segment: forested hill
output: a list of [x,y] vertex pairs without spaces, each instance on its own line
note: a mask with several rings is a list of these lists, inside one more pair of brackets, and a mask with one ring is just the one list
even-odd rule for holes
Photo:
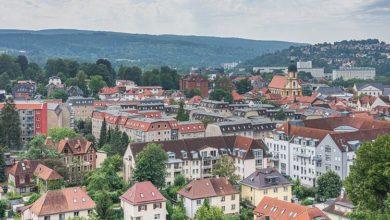
[[119,64],[143,66],[152,65],[156,66],[167,65],[178,67],[218,65],[225,62],[231,62],[241,60],[247,60],[262,54],[276,51],[287,48],[293,45],[300,45],[302,44],[279,41],[269,41],[251,40],[236,38],[227,38],[192,36],[164,35],[129,34],[125,33],[74,30],[53,29],[49,30],[34,31],[16,30],[0,30],[0,53],[7,53],[13,55],[19,55],[21,52],[31,60],[41,64],[44,64],[48,58],[65,58],[76,59],[80,61],[94,61],[100,58],[105,58],[110,60],[114,65]]
[[293,60],[312,60],[314,67],[324,67],[326,72],[330,72],[334,69],[336,69],[343,65],[347,65],[359,67],[372,67],[376,68],[377,75],[390,77],[390,44],[374,39],[368,39],[366,40],[346,40],[332,43],[324,43],[312,45],[299,46],[295,46],[272,53],[264,54],[244,62],[240,65],[249,69],[256,66],[286,66]]

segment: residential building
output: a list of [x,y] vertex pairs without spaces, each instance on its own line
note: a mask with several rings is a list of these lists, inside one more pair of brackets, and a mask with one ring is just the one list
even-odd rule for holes
[[123,210],[124,215],[124,219],[130,220],[139,220],[160,219],[165,220],[167,216],[166,203],[166,199],[150,181],[143,182],[137,182],[120,197],[121,202],[121,206]]
[[49,77],[49,81],[47,85],[46,84],[47,94],[49,96],[57,89],[63,89],[65,88],[64,84],[62,84],[60,77],[56,76],[51,76],[53,77]]
[[239,202],[240,200],[239,195],[239,191],[232,185],[231,185],[226,177],[222,177],[220,178],[211,178],[195,180],[192,181],[182,189],[178,191],[178,197],[183,200],[183,204],[185,208],[186,212],[186,216],[191,219],[194,219],[196,212],[201,205],[207,200],[208,200],[210,206],[214,206],[220,208],[224,214],[238,214],[240,209]]
[[229,109],[229,103],[224,101],[218,101],[203,99],[201,102],[199,107],[205,111],[219,114],[222,116],[231,116],[231,113]]
[[314,78],[324,78],[325,76],[324,72],[324,68],[313,68],[312,65],[312,61],[298,61],[297,64],[298,72],[307,72],[311,74]]
[[150,118],[129,118],[126,122],[124,130],[131,139],[140,142],[158,141],[169,140],[178,140],[178,124],[176,120],[171,118],[162,118],[158,119]]
[[[29,141],[35,136],[39,134],[47,134],[47,103],[42,102],[38,101],[34,101],[14,100],[15,107],[18,112],[20,121],[21,133],[21,141],[23,145],[26,145],[28,141]],[[0,109],[3,109],[5,103],[0,103]]]
[[356,93],[357,96],[366,95],[370,96],[374,96],[378,97],[382,95],[383,95],[384,88],[383,84],[379,83],[363,83],[361,84],[354,84],[354,86],[353,88]]
[[335,80],[341,78],[344,80],[355,79],[364,79],[362,80],[374,79],[376,74],[375,68],[365,67],[341,67],[337,70],[333,70],[332,73],[332,79]]
[[94,100],[91,96],[86,98],[79,96],[75,96],[73,97],[69,97],[67,101],[67,105],[70,110],[70,114],[71,122],[70,126],[74,128],[74,121],[77,120],[85,120],[92,117],[92,112],[94,109]]
[[347,195],[343,190],[341,194],[341,195],[330,203],[329,205],[322,210],[326,215],[328,215],[331,220],[349,220],[350,218],[348,215],[353,212],[353,211],[355,207],[349,199],[348,201]]
[[256,171],[247,177],[243,179],[240,183],[241,187],[241,198],[249,200],[254,207],[266,196],[286,201],[291,202],[292,196],[292,183],[274,168],[265,168]]
[[68,95],[68,97],[80,97],[84,96],[84,92],[77,86],[69,86],[66,90],[66,91]]
[[198,122],[194,121],[196,122],[178,122],[178,139],[194,138],[198,138],[205,137],[205,127],[203,123],[202,122]]
[[52,129],[50,128],[66,127],[70,127],[71,122],[70,117],[70,112],[68,107],[64,103],[60,102],[48,102],[47,105],[47,130]]
[[254,73],[272,73],[276,71],[284,71],[288,68],[284,66],[274,67],[270,67],[264,66],[266,67],[253,67],[253,69],[252,69]]
[[297,67],[293,64],[292,64],[288,67],[287,71],[287,75],[285,76],[275,75],[268,86],[269,91],[274,94],[278,94],[282,96],[283,97],[288,97],[301,96],[302,94],[302,87],[300,82],[298,78]]
[[356,105],[355,103],[351,104],[352,107],[356,107],[354,108],[358,111],[371,111],[379,106],[388,107],[389,105],[383,101],[380,97],[372,96],[364,96],[362,97],[361,97],[356,100]]
[[135,159],[139,152],[143,149],[150,143],[160,144],[168,155],[166,183],[169,185],[172,184],[176,175],[181,174],[186,178],[191,179],[195,179],[211,177],[213,168],[218,159],[222,156],[229,156],[233,159],[236,169],[236,173],[241,179],[246,177],[258,169],[266,167],[265,151],[265,147],[262,141],[240,136],[225,136],[223,137],[208,137],[166,141],[135,143],[130,143],[123,157],[124,169],[124,177],[126,181],[130,179],[135,166]]
[[26,100],[32,99],[36,90],[36,84],[34,81],[28,80],[19,80],[16,85],[13,86],[12,90],[12,94],[15,100],[23,99]]
[[71,187],[58,190],[51,190],[42,195],[40,198],[30,205],[22,208],[21,213],[21,220],[64,220],[76,217],[87,218],[92,213],[96,206],[95,202],[93,201],[87,193],[85,188],[77,187]]
[[89,171],[96,169],[96,149],[93,145],[93,143],[88,141],[82,137],[70,138],[66,138],[56,143],[53,142],[49,136],[45,143],[48,148],[56,149],[55,150],[62,155],[62,161],[66,168],[68,169],[69,177],[68,177],[70,181],[77,181],[81,178],[83,174]]
[[305,206],[277,199],[278,198],[273,198],[265,196],[261,201],[256,207],[254,211],[254,220],[277,220],[281,219],[298,220],[329,220],[331,219],[319,209],[315,207]]
[[208,80],[207,78],[195,73],[190,73],[190,74],[183,76],[180,80],[179,84],[180,90],[184,91],[188,90],[199,89],[200,92],[202,97],[208,97]]

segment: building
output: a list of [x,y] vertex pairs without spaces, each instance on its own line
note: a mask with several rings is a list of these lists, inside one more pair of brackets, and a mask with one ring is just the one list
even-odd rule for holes
[[354,84],[354,86],[353,88],[356,93],[357,96],[363,95],[374,96],[378,97],[383,95],[384,88],[383,84],[379,83],[364,83],[362,84]]
[[205,137],[205,129],[206,131],[204,124],[201,122],[178,122],[178,139],[194,138],[198,138]]
[[49,96],[57,89],[63,89],[65,88],[64,84],[62,84],[60,77],[56,76],[51,76],[53,77],[49,77],[49,81],[47,85],[46,84],[47,94]]
[[15,100],[16,99],[22,99],[27,100],[33,98],[34,95],[36,91],[36,84],[34,81],[28,80],[20,80],[22,81],[18,81],[16,85],[13,86],[12,90],[12,94]]
[[21,220],[64,220],[76,217],[87,218],[92,213],[95,208],[96,204],[90,197],[87,193],[85,188],[77,187],[71,187],[58,190],[51,190],[42,195],[41,197],[32,204],[21,209]]
[[188,90],[199,89],[202,97],[208,97],[208,80],[207,78],[202,76],[195,73],[190,73],[190,74],[183,76],[180,80],[179,84],[180,90],[184,91]]
[[278,94],[282,96],[283,97],[288,97],[301,96],[302,94],[302,87],[300,82],[298,79],[297,67],[293,64],[291,64],[288,68],[286,76],[275,75],[268,86],[269,91],[274,94]]
[[320,209],[313,207],[305,206],[277,199],[278,198],[273,198],[266,196],[261,201],[256,207],[254,211],[254,220],[278,220],[282,219],[297,220],[330,220]]
[[121,206],[123,210],[124,214],[124,219],[131,220],[139,220],[160,219],[165,220],[167,215],[166,204],[166,199],[150,181],[144,182],[137,182],[120,197],[121,202]]
[[[20,121],[21,133],[21,141],[23,145],[26,145],[28,141],[29,141],[35,136],[39,134],[47,134],[47,103],[37,101],[33,101],[15,100],[15,107],[18,112]],[[0,103],[0,109],[3,109],[5,103]]]
[[243,179],[240,183],[241,187],[241,198],[249,200],[254,207],[266,196],[286,201],[291,202],[292,196],[292,183],[281,174],[274,168],[264,168],[256,171],[247,177]]
[[167,140],[178,140],[178,124],[175,119],[167,118],[153,119],[155,118],[129,118],[126,122],[124,130],[130,138],[138,142],[160,141]]
[[72,96],[74,97],[69,97],[67,101],[67,105],[70,110],[70,116],[71,122],[70,126],[74,128],[74,121],[77,120],[85,120],[92,117],[92,113],[94,109],[94,100],[91,96],[86,98],[79,96]]
[[66,127],[70,127],[71,122],[70,117],[70,112],[68,107],[64,103],[60,102],[48,102],[47,105],[47,130],[52,129],[50,128]]
[[333,117],[299,121],[293,121],[285,123],[276,129],[271,138],[265,138],[265,142],[269,150],[271,166],[276,167],[281,173],[289,176],[294,179],[299,179],[303,185],[311,186],[315,186],[317,178],[328,170],[334,170],[343,181],[349,173],[349,168],[352,164],[355,157],[355,151],[364,141],[371,141],[375,139],[380,135],[390,134],[390,122],[373,120],[365,118],[343,117]]
[[379,106],[388,107],[390,106],[379,97],[373,96],[364,96],[359,98],[356,101],[356,106],[354,102],[352,105],[358,111],[371,111]]
[[312,65],[312,61],[298,61],[297,64],[298,72],[307,72],[311,74],[314,78],[324,78],[325,76],[324,72],[324,68],[313,68]]
[[217,113],[221,115],[222,116],[231,116],[231,113],[229,109],[229,103],[224,101],[218,101],[203,99],[200,104],[199,107],[205,111],[208,112]]
[[82,178],[83,174],[89,171],[96,169],[96,149],[93,145],[93,143],[88,141],[82,137],[70,138],[66,138],[56,143],[53,142],[49,136],[46,140],[46,146],[50,148],[55,149],[62,155],[62,161],[66,168],[68,169],[69,177],[68,177],[70,181],[76,181]]
[[205,200],[208,200],[210,206],[218,207],[222,210],[224,214],[238,214],[240,209],[239,202],[240,200],[239,195],[239,191],[232,185],[231,185],[226,177],[222,177],[220,178],[211,178],[195,180],[192,181],[182,189],[178,191],[178,197],[182,199],[186,212],[186,216],[191,219],[194,219],[197,209],[203,204]]
[[[262,141],[240,136],[226,136],[224,137],[208,137],[166,141],[152,142],[153,143],[160,144],[168,155],[166,183],[169,185],[172,184],[176,175],[181,174],[186,178],[191,179],[195,179],[211,177],[213,167],[217,160],[222,156],[229,156],[234,159],[234,164],[236,168],[236,173],[241,179],[248,176],[256,170],[266,166],[264,158],[265,156],[265,147]],[[130,143],[123,158],[124,168],[124,176],[125,180],[129,180],[135,167],[135,159],[138,153],[148,145],[148,141],[143,143]]]
[[84,96],[84,92],[77,86],[69,86],[66,90],[66,91],[68,95],[68,97],[80,97]]
[[348,220],[350,219],[348,215],[348,214],[352,213],[355,207],[349,199],[348,201],[347,194],[343,191],[340,196],[333,201],[326,207],[322,210],[322,211],[328,215],[331,220]]
[[365,67],[341,67],[337,70],[333,70],[332,73],[332,79],[335,80],[341,78],[344,80],[355,79],[364,79],[362,80],[374,79],[376,74],[375,68]]
[[281,72],[285,71],[287,67],[280,66],[278,67],[253,67],[252,71],[255,73],[266,73]]

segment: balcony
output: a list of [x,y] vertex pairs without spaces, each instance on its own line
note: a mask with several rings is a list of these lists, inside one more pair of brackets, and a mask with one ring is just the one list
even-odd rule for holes
[[314,157],[313,155],[313,160],[317,162],[321,162],[322,160],[322,159],[321,155],[315,155]]
[[308,153],[299,151],[297,152],[293,152],[293,156],[294,155],[298,157],[309,158],[312,156]]

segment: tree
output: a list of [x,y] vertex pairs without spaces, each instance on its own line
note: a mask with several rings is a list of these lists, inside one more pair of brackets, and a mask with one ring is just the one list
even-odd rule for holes
[[103,220],[107,219],[111,219],[111,213],[110,208],[113,203],[110,197],[108,192],[105,190],[99,190],[100,191],[97,191],[95,197],[94,195],[94,200],[96,203],[96,212],[99,219]]
[[5,151],[3,147],[0,147],[0,182],[4,182],[6,179],[5,170],[6,166],[4,156],[4,151]]
[[149,143],[137,156],[135,162],[135,168],[133,173],[133,177],[132,177],[134,181],[138,181],[140,182],[150,180],[156,187],[161,188],[165,186],[166,167],[167,155],[163,149],[161,145],[158,145],[154,143]]
[[232,184],[237,184],[238,179],[239,181],[239,176],[235,174],[235,172],[236,168],[235,168],[233,159],[231,157],[224,155],[226,156],[222,156],[216,163],[213,169],[212,173],[217,176],[220,177],[227,177]]
[[36,193],[33,193],[30,197],[25,205],[30,205],[34,203],[34,202],[40,198],[40,194]]
[[8,91],[6,92],[10,92],[12,86],[11,83],[8,73],[4,72],[5,73],[0,74],[0,89],[3,89]]
[[181,101],[179,104],[179,107],[178,112],[176,118],[176,120],[181,121],[188,121],[189,119],[189,114],[185,111],[184,106],[184,102]]
[[200,89],[197,88],[188,90],[186,89],[184,92],[185,97],[186,95],[186,98],[191,98],[195,96],[201,96],[201,92]]
[[[205,202],[196,212],[194,220],[223,220],[224,216],[223,211],[218,207],[208,205],[207,202]],[[206,201],[208,200],[204,200]]]
[[177,204],[173,209],[172,214],[170,219],[175,220],[185,220],[187,219],[185,211],[185,209],[182,203],[181,202]]
[[236,84],[236,88],[238,93],[240,94],[244,94],[252,90],[253,88],[250,81],[247,79],[243,79],[239,81]]
[[64,102],[66,102],[67,98],[68,100],[68,95],[66,91],[63,89],[56,89],[50,94],[49,98],[54,99],[60,99]]
[[335,198],[339,196],[342,187],[342,183],[340,178],[338,174],[333,171],[329,171],[321,175],[317,180],[317,184],[318,190],[317,194],[320,201],[325,201],[330,198]]
[[222,101],[222,100],[227,102],[232,103],[233,101],[233,99],[231,93],[223,89],[215,89],[210,93],[209,97],[211,100]]
[[48,136],[52,138],[52,140],[56,142],[66,138],[74,138],[78,136],[78,135],[73,129],[69,128],[61,127],[57,127],[59,128],[53,128],[49,129],[48,134]]
[[151,70],[153,71],[145,71],[142,76],[141,83],[142,85],[149,86],[153,86],[160,85],[160,81],[159,72],[160,74],[159,70],[155,69]]
[[102,147],[103,147],[104,144],[106,144],[107,138],[107,125],[104,117],[102,124],[100,132],[99,141],[98,145],[100,149]]
[[166,90],[178,89],[179,83],[179,76],[177,73],[177,71],[166,66],[162,66],[164,67],[161,67],[159,77],[160,85]]
[[19,55],[17,58],[16,62],[18,63],[21,69],[22,73],[26,73],[25,72],[28,66],[28,62],[27,57],[23,55]]
[[386,215],[390,216],[390,174],[389,176],[390,168],[390,135],[378,137],[374,142],[367,142],[357,149],[356,154],[356,158],[353,165],[351,167],[349,176],[346,179],[344,183],[349,198],[356,207],[356,212],[364,215],[364,213],[368,215],[373,214],[373,213]]
[[122,66],[119,68],[118,75],[118,79],[129,80],[133,81],[134,82],[138,85],[142,84],[141,83],[142,71],[139,67],[135,66],[129,67]]
[[15,108],[15,105],[12,99],[7,99],[3,108],[0,114],[0,128],[1,126],[0,132],[1,130],[0,139],[0,144],[11,149],[19,149],[21,146],[21,142],[20,138],[21,134],[20,121],[18,113]]
[[206,116],[206,117],[201,120],[201,122],[205,125],[203,126],[207,127],[207,125],[214,122],[211,116]]
[[126,132],[122,132],[121,141],[121,146],[122,148],[120,150],[120,155],[123,156],[125,152],[130,141],[128,136]]
[[6,211],[8,204],[6,200],[0,200],[0,219],[3,219],[5,216]]
[[275,115],[275,119],[278,120],[285,120],[287,117],[283,110],[284,109],[279,109],[276,113]]
[[89,87],[92,92],[92,94],[96,94],[100,92],[100,91],[103,87],[107,86],[106,82],[104,81],[102,76],[98,75],[93,75],[95,76],[91,76],[89,84]]
[[29,148],[25,155],[26,158],[34,160],[39,160],[49,158],[57,158],[59,155],[56,150],[52,149],[49,149],[45,144],[46,137],[43,135],[38,135],[34,137],[33,138],[33,139],[29,141],[28,146]]

